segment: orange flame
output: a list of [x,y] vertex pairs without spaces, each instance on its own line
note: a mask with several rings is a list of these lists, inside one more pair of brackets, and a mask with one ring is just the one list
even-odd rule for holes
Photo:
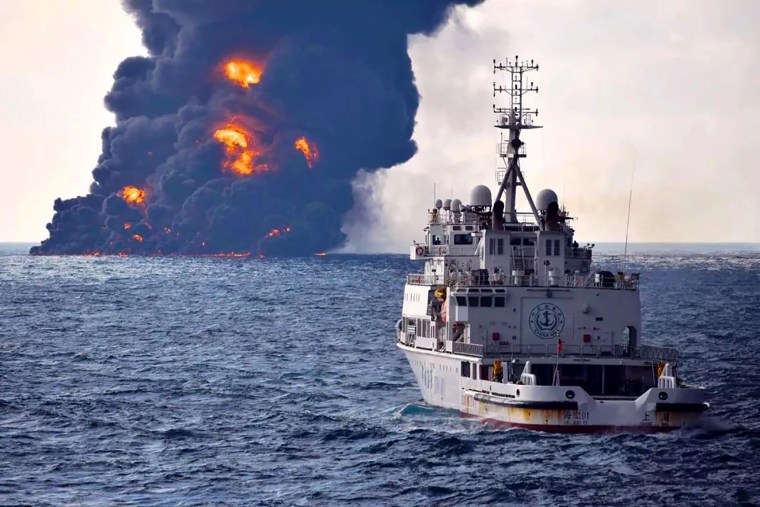
[[302,136],[295,141],[294,148],[302,152],[306,160],[307,164],[309,168],[313,168],[315,162],[319,160],[320,155],[318,147],[315,142],[310,142],[306,137]]
[[130,237],[136,241],[139,242],[143,242],[143,238],[141,235],[137,234],[134,234]]
[[320,253],[315,253],[314,256],[322,257],[327,256],[327,253],[323,252],[318,252]]
[[284,226],[286,227],[275,228],[268,232],[264,237],[264,239],[277,238],[292,231],[294,229],[288,225]]
[[289,233],[293,230],[290,226],[286,226],[282,228],[275,228],[271,230],[266,234],[265,238],[279,237],[280,236],[284,234]]
[[124,230],[130,230],[132,228],[132,224],[127,222],[128,223],[124,223]]
[[254,158],[261,153],[251,148],[251,144],[252,138],[249,132],[243,127],[234,123],[230,123],[223,128],[217,129],[212,137],[224,145],[227,156],[227,160],[223,163],[225,168],[236,174],[246,176],[253,174],[255,172],[262,172],[267,170],[266,165],[254,165]]
[[254,62],[240,59],[232,59],[224,63],[224,73],[228,79],[247,89],[252,85],[258,84],[260,81],[262,70],[260,66]]
[[128,185],[123,188],[117,195],[123,199],[129,204],[139,206],[144,206],[145,202],[146,194],[145,190],[138,187]]

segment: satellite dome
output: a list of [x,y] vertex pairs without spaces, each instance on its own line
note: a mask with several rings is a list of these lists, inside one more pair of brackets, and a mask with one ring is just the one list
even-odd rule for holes
[[451,209],[452,200],[450,199],[445,199],[443,202],[443,209],[448,211],[449,210]]
[[549,208],[549,205],[553,202],[558,204],[558,199],[557,195],[553,190],[549,189],[544,189],[539,191],[536,198],[536,206],[538,210],[545,211]]
[[435,202],[434,207],[439,210],[441,209],[443,204],[441,200],[439,199],[438,198]]
[[461,211],[461,201],[458,199],[453,199],[451,203],[451,210],[455,212],[457,212]]
[[490,207],[492,204],[491,195],[491,191],[487,186],[483,185],[478,185],[472,189],[471,194],[470,201],[469,205],[477,207]]

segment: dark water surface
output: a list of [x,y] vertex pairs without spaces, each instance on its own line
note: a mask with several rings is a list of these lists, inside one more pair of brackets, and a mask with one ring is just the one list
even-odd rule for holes
[[[662,435],[551,435],[521,430],[497,430],[422,404],[410,370],[394,343],[393,325],[399,316],[405,273],[415,267],[401,256],[334,256],[281,260],[190,258],[34,258],[5,252],[0,266],[0,504],[64,505],[151,504],[350,505],[550,504],[691,505],[759,503],[760,494],[760,252],[709,253],[662,252],[629,256],[627,270],[641,271],[645,342],[655,345],[674,345],[682,350],[682,377],[708,387],[713,408],[703,427]],[[616,257],[598,255],[600,267],[616,267]]]

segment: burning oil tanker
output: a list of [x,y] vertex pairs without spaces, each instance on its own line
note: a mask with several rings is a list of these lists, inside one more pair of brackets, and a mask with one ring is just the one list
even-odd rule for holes
[[31,254],[150,255],[173,254],[292,255],[311,254],[338,247],[346,240],[341,228],[344,215],[354,206],[352,182],[359,171],[392,167],[409,159],[416,151],[412,136],[419,99],[408,51],[408,34],[434,32],[456,4],[474,5],[483,0],[326,0],[307,2],[296,0],[230,0],[226,1],[128,0],[123,3],[139,25],[149,56],[126,58],[118,67],[104,105],[116,115],[116,125],[102,131],[102,149],[87,196],[55,200],[53,220],[47,225],[50,237],[31,250]]

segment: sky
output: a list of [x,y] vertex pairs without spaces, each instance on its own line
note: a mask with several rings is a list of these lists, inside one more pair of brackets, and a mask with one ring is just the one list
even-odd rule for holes
[[[492,60],[518,55],[540,62],[540,70],[531,75],[541,93],[528,96],[528,104],[539,108],[541,129],[523,133],[528,156],[521,165],[532,193],[552,187],[573,217],[580,242],[624,241],[629,193],[632,189],[629,239],[633,242],[760,242],[759,154],[760,102],[760,3],[752,0],[635,0],[488,0],[478,8],[457,10],[451,21],[434,37],[414,36],[411,53],[421,98],[415,133],[420,152],[408,163],[356,181],[357,196],[376,214],[376,225],[347,223],[351,251],[405,251],[412,239],[421,239],[426,209],[432,206],[434,184],[439,198],[454,197],[467,201],[471,187],[485,183],[495,189],[497,129],[493,128],[492,104],[507,97],[493,97],[492,83],[506,74],[493,75]],[[117,64],[126,56],[145,53],[137,29],[116,0],[0,0],[0,136],[4,156],[0,169],[0,186],[6,191],[0,203],[0,241],[37,242],[46,237],[54,198],[86,194],[100,150],[100,131],[115,121],[102,104]]]
[[124,57],[148,53],[142,48],[140,32],[117,0],[0,0],[0,154],[0,188],[4,189],[0,210],[0,241],[38,242],[48,236],[45,226],[52,218],[54,199],[86,194],[92,179],[91,172],[101,151],[101,132],[104,127],[115,123],[114,118],[103,106],[103,97],[111,87],[115,68]]

